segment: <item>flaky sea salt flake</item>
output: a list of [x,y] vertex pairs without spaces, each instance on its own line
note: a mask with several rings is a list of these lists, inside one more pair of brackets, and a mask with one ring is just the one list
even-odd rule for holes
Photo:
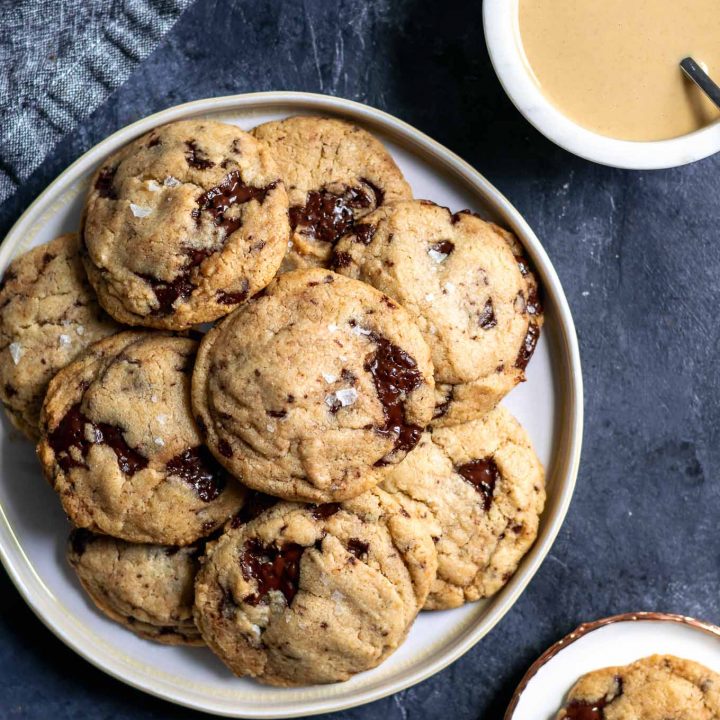
[[24,353],[24,350],[19,342],[14,342],[9,345],[9,351],[11,355],[13,361],[16,366],[19,363]]
[[59,337],[59,343],[61,347],[68,347],[71,345],[72,341],[70,336],[66,334],[61,334]]
[[444,262],[447,258],[448,254],[440,252],[436,249],[430,248],[427,252],[431,259],[436,263],[440,263]]
[[352,405],[356,402],[358,395],[357,391],[353,388],[345,388],[343,389],[337,390],[334,394],[337,400],[343,408]]
[[133,215],[138,218],[144,218],[148,216],[152,213],[152,209],[150,208],[137,205],[134,203],[130,203],[130,208]]
[[362,327],[356,323],[351,326],[351,332],[357,335],[361,336],[365,336],[370,335],[371,331],[368,329]]
[[172,176],[167,176],[164,180],[163,184],[167,187],[173,188],[178,186],[182,183],[178,179]]

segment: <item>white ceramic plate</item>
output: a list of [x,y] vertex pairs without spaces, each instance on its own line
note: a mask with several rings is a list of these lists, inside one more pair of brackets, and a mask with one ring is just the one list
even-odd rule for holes
[[720,628],[691,618],[661,613],[637,613],[615,616],[582,625],[546,651],[531,667],[516,690],[504,720],[553,720],[568,692],[582,674],[605,667],[621,666],[654,654],[669,654],[698,662],[720,674]]
[[3,426],[0,441],[0,551],[5,567],[30,606],[55,634],[96,666],[131,685],[177,703],[231,717],[293,717],[348,708],[394,693],[434,674],[467,651],[503,617],[527,585],[551,547],[567,511],[576,478],[582,434],[582,381],[577,342],[571,315],[557,275],[539,241],[517,211],[478,172],[448,150],[396,118],[360,104],[324,96],[298,93],[262,93],[198,101],[172,108],[142,120],[119,131],[85,154],[46,189],[14,226],[0,249],[0,272],[18,254],[77,226],[89,175],[106,156],[156,125],[196,116],[211,116],[249,129],[262,122],[298,113],[337,115],[367,127],[385,142],[413,187],[416,197],[430,198],[455,210],[467,207],[483,213],[514,231],[522,240],[545,287],[546,326],[528,371],[528,382],[513,392],[506,402],[528,430],[548,473],[548,501],[538,540],[511,581],[493,599],[452,611],[421,614],[405,644],[384,664],[345,683],[299,689],[274,689],[234,678],[208,650],[166,647],[139,639],[99,614],[83,595],[63,556],[68,527],[56,497],[42,478],[32,447]]

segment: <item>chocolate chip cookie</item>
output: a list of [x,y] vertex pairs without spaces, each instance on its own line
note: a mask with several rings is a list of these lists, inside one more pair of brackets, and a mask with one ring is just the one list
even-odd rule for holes
[[288,192],[290,207],[291,245],[283,266],[285,270],[327,265],[334,243],[351,229],[355,222],[382,205],[412,198],[411,190],[391,156],[382,144],[368,132],[356,126],[337,119],[318,117],[299,116],[260,125],[253,131],[255,136],[268,143],[276,159]]
[[425,600],[436,565],[435,550],[424,524],[410,517],[386,494],[377,489],[345,503],[308,506],[282,502],[222,536],[215,545],[208,546],[208,557],[196,580],[195,619],[205,641],[237,676],[249,675],[268,685],[293,686],[341,681],[379,664],[400,644]]
[[216,462],[203,443],[190,409],[190,376],[198,342],[188,338],[136,331],[124,332],[92,345],[85,354],[58,373],[50,384],[41,415],[42,437],[37,449],[46,476],[57,491],[66,512],[75,525],[133,542],[175,545],[187,545],[219,528],[243,503],[243,488]]
[[545,503],[544,472],[525,432],[507,410],[499,406],[480,419],[447,428],[434,428],[424,434],[418,445],[403,462],[387,470],[381,487],[392,494],[405,508],[426,521],[435,540],[438,554],[438,572],[426,604],[426,609],[445,609],[490,596],[499,590],[510,578],[537,535],[539,518]]
[[67,556],[83,587],[98,608],[109,617],[141,637],[165,644],[204,645],[193,618],[194,580],[199,568],[198,556],[203,548],[197,546],[181,547],[131,543],[76,528],[68,541]]
[[320,268],[281,274],[262,295],[248,302],[203,338],[193,377],[193,406],[210,448],[220,462],[251,488],[287,499],[314,502],[340,501],[357,495],[379,482],[378,467],[399,462],[416,443],[433,414],[434,388],[430,351],[407,312],[387,296],[365,284]]
[[524,371],[534,351],[543,317],[535,280],[517,242],[512,235],[466,211],[454,214],[447,209],[426,201],[414,201],[383,207],[365,217],[335,247],[333,266],[339,273],[367,282],[399,302],[415,319],[431,349],[437,387],[436,425],[450,425],[465,421],[491,409],[524,377]]
[[68,234],[33,249],[14,260],[6,270],[0,290],[0,399],[12,423],[28,437],[35,440],[39,437],[39,415],[47,385],[54,374],[75,358],[90,344],[119,330],[119,326],[101,310],[84,271],[79,253],[80,246],[77,234]]
[[103,307],[115,318],[127,324],[178,330],[223,316],[269,283],[280,265],[289,237],[287,194],[267,146],[235,126],[208,120],[190,120],[159,127],[119,151],[105,162],[92,178],[83,221],[84,258],[88,274]]
[[720,675],[696,662],[668,655],[653,655],[622,667],[612,667],[591,672],[583,676],[569,692],[564,708],[557,714],[557,720],[716,720],[720,717]]

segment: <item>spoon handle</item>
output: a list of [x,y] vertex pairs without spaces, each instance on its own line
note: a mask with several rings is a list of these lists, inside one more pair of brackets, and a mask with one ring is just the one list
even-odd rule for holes
[[680,66],[682,70],[691,80],[697,84],[700,88],[719,109],[720,107],[720,88],[692,57],[686,57],[681,61]]

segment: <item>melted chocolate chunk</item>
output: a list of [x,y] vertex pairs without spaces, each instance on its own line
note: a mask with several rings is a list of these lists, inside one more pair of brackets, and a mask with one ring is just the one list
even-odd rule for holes
[[450,255],[455,249],[455,245],[452,241],[448,240],[444,240],[439,242],[432,245],[430,249],[438,253],[446,255]]
[[214,163],[200,150],[198,148],[194,140],[184,142],[187,149],[185,155],[187,163],[194,168],[203,170],[213,167]]
[[241,284],[241,290],[234,292],[228,292],[221,290],[216,292],[216,298],[217,302],[228,305],[239,304],[243,302],[248,298],[249,292],[249,282],[245,277]]
[[160,140],[159,136],[155,136],[151,137],[147,145],[148,149],[149,148],[155,147],[161,144],[161,140]]
[[454,393],[454,389],[452,385],[448,393],[442,402],[436,405],[434,410],[433,419],[437,419],[444,416],[448,411],[453,401]]
[[310,513],[313,518],[317,520],[326,519],[330,517],[339,511],[340,507],[340,503],[322,503],[324,504],[314,505],[310,507]]
[[103,423],[97,423],[95,426],[95,439],[96,443],[104,443],[112,448],[116,454],[118,465],[123,473],[129,475],[133,475],[138,471],[146,468],[148,464],[148,460],[134,449],[130,447],[124,439],[123,430],[119,427]]
[[331,261],[331,269],[338,270],[348,266],[352,263],[352,258],[349,253],[340,251],[334,253]]
[[5,393],[8,398],[11,398],[17,395],[17,391],[15,387],[11,384],[9,383],[5,383],[4,388]]
[[383,204],[385,195],[383,190],[366,178],[361,178],[361,182],[367,186],[371,189],[374,195],[374,203],[376,208]]
[[233,452],[231,447],[228,441],[224,439],[220,439],[218,443],[218,450],[224,457],[229,458],[233,457]]
[[360,560],[363,556],[367,556],[369,548],[369,544],[356,538],[350,538],[347,543],[347,550],[353,555]]
[[354,241],[365,245],[369,245],[373,238],[376,232],[376,226],[371,224],[363,223],[355,225],[354,230]]
[[63,471],[67,472],[73,467],[84,467],[84,462],[76,460],[69,452],[72,447],[77,448],[79,454],[84,458],[90,445],[85,439],[84,430],[86,417],[81,413],[79,403],[71,408],[61,420],[58,425],[48,436],[48,442],[56,456],[56,461]]
[[93,533],[84,528],[75,528],[71,533],[69,540],[70,546],[72,550],[76,555],[81,556],[83,555],[87,548],[94,538]]
[[479,324],[482,329],[489,330],[497,325],[497,321],[494,310],[492,299],[488,299],[479,315]]
[[283,410],[276,411],[272,410],[268,410],[267,413],[269,416],[274,418],[281,419],[285,418],[287,415],[287,411]]
[[300,574],[300,561],[305,548],[297,543],[286,543],[280,546],[276,544],[264,545],[258,538],[251,538],[246,541],[240,556],[240,564],[243,576],[247,580],[254,579],[257,583],[257,592],[244,598],[245,602],[251,605],[257,605],[265,598],[270,591],[280,591],[285,597],[289,606],[292,602],[298,590]]
[[98,192],[99,196],[113,200],[117,199],[117,194],[113,186],[114,179],[117,169],[115,168],[108,167],[102,169],[98,175],[95,184],[95,188]]
[[216,250],[188,248],[186,252],[187,260],[180,273],[171,281],[165,281],[151,275],[138,275],[151,285],[159,306],[152,314],[158,315],[165,315],[171,313],[175,302],[179,299],[184,300],[192,294],[195,284],[191,277],[192,270],[213,254]]
[[527,333],[519,352],[515,363],[515,367],[522,370],[526,368],[535,350],[540,333],[540,327],[532,320],[528,327]]
[[168,475],[179,477],[193,487],[203,502],[210,502],[216,499],[226,486],[226,474],[204,445],[188,449],[173,458],[167,463],[166,468]]
[[473,460],[455,468],[455,471],[474,487],[484,497],[484,508],[486,512],[490,509],[496,484],[501,478],[499,470],[492,456],[487,458]]
[[173,310],[174,303],[179,299],[184,300],[191,295],[195,286],[190,277],[190,272],[191,268],[181,272],[173,281],[164,281],[149,275],[139,275],[149,283],[155,295],[159,305],[157,309],[152,312],[156,315],[163,315],[170,314]]
[[247,494],[242,508],[232,519],[230,523],[232,528],[236,528],[255,519],[265,511],[274,506],[279,500],[276,498],[257,491],[250,490]]
[[587,701],[575,700],[569,703],[565,710],[565,717],[569,720],[604,720],[605,716],[605,708],[623,694],[623,682],[621,677],[617,676],[615,678],[616,689],[613,695],[604,697],[595,701]]
[[[398,451],[407,452],[418,443],[423,429],[406,421],[404,404],[407,394],[421,386],[424,380],[414,359],[403,350],[379,334],[371,332],[368,337],[376,344],[376,351],[365,361],[364,368],[372,375],[378,397],[384,409],[385,423],[378,431],[382,434],[395,435],[395,443],[391,454]],[[389,459],[386,455],[376,465],[386,464]]]
[[[82,413],[78,402],[66,414],[55,429],[48,435],[48,441],[56,456],[56,461],[63,471],[67,472],[74,467],[85,467],[85,459],[91,446],[97,444],[107,444],[115,453],[120,470],[127,475],[133,475],[138,471],[147,467],[149,460],[128,445],[124,438],[122,428],[105,423],[94,423]],[[73,446],[84,461],[76,460],[71,453]]]
[[242,217],[226,217],[226,214],[231,207],[249,202],[254,199],[262,204],[270,191],[277,187],[277,182],[273,182],[262,188],[248,186],[244,183],[238,170],[232,170],[219,185],[208,190],[197,199],[198,209],[193,211],[193,216],[199,222],[201,212],[206,211],[211,217],[215,226],[224,230],[227,235],[236,231],[242,224]]
[[351,229],[355,219],[354,211],[381,205],[384,196],[381,190],[363,178],[362,183],[368,187],[350,187],[338,194],[325,189],[309,192],[304,206],[292,206],[289,212],[291,228],[317,240],[333,244]]

